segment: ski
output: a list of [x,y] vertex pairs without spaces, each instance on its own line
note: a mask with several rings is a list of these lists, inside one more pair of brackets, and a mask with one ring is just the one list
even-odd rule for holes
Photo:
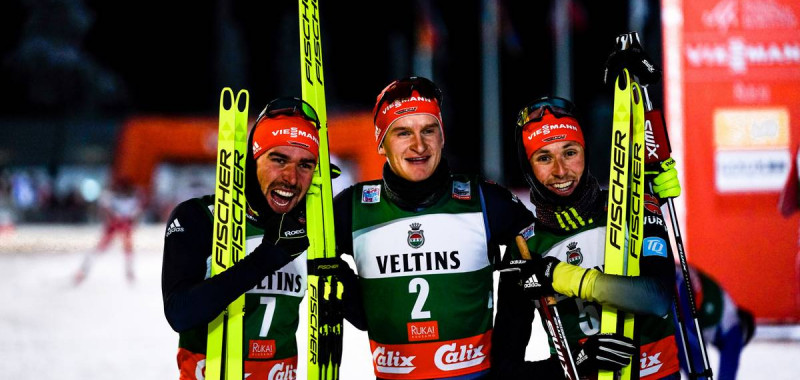
[[299,0],[300,64],[301,68],[302,98],[313,107],[319,118],[319,129],[320,145],[319,164],[315,171],[313,180],[306,197],[306,208],[309,245],[308,254],[308,379],[338,379],[342,352],[342,323],[341,300],[343,288],[341,283],[331,276],[327,276],[322,273],[327,259],[336,257],[335,234],[333,220],[333,201],[324,86],[319,8],[319,0]]
[[[631,158],[630,186],[628,224],[629,228],[625,275],[630,276],[639,276],[640,272],[639,261],[642,251],[644,220],[644,145],[645,141],[644,132],[644,111],[641,87],[637,82],[631,81],[632,95],[631,99],[633,111],[632,115],[631,150],[630,154]],[[623,324],[623,336],[634,339],[634,323],[635,317],[633,313],[625,313]],[[621,370],[620,377],[625,380],[633,378],[638,379],[639,366],[632,365],[639,362],[631,359],[631,363]]]
[[[604,272],[608,274],[634,276],[639,276],[639,260],[643,236],[644,156],[644,114],[643,101],[640,86],[632,80],[626,68],[615,80],[614,108],[612,130],[612,146],[609,181],[609,195],[607,216]],[[630,313],[623,313],[610,306],[603,306],[601,318],[601,333],[616,333],[620,331],[628,338],[634,338],[634,315]],[[620,379],[630,379],[634,372],[631,363],[620,371]],[[598,374],[598,380],[608,380],[616,378],[614,372],[601,370]]]
[[[226,87],[221,91],[220,102],[214,210],[213,237],[211,268],[212,277],[226,270],[245,256],[245,207],[244,182],[247,133],[247,123],[249,96],[247,90],[242,90],[234,97],[232,89]],[[242,358],[243,334],[244,294],[234,301],[208,325],[205,378],[209,380],[232,379],[243,379],[243,362]]]

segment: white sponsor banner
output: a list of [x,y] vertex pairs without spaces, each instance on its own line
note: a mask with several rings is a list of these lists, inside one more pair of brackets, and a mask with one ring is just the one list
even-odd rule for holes
[[717,191],[721,193],[738,192],[757,192],[780,191],[784,184],[790,168],[790,154],[788,149],[772,149],[770,150],[717,150],[715,154],[715,183]]
[[461,273],[479,270],[489,265],[486,248],[487,243],[482,212],[457,214],[437,214],[423,215],[399,219],[391,222],[355,232],[353,244],[355,260],[359,275],[364,278],[375,278],[396,277],[425,274],[452,273]]

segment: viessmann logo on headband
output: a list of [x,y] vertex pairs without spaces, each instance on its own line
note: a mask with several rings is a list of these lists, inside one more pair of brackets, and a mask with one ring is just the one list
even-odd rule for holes
[[566,124],[560,123],[562,124],[544,124],[538,129],[534,131],[528,136],[528,140],[532,140],[535,137],[542,135],[546,135],[554,131],[565,129],[575,131],[579,131],[578,127],[572,124]]
[[319,141],[317,137],[310,133],[297,128],[298,127],[291,127],[291,128],[276,130],[271,132],[273,136],[285,135],[289,135],[291,138],[295,138],[300,137],[307,138],[313,141],[317,145],[319,145]]
[[433,102],[433,99],[423,97],[413,96],[410,97],[402,100],[403,101],[397,100],[386,105],[381,111],[384,115],[388,113],[391,109],[395,108],[402,107],[404,103],[415,101],[423,102],[427,102],[429,103]]

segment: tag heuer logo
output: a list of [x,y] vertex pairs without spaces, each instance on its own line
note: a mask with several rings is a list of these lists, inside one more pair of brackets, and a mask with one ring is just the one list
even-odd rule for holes
[[583,257],[582,253],[580,248],[577,248],[577,242],[570,242],[567,246],[568,249],[566,254],[567,258],[566,259],[567,263],[574,265],[578,265],[582,263]]
[[424,231],[420,229],[422,224],[418,223],[413,223],[409,226],[412,228],[408,232],[408,236],[407,241],[410,247],[414,248],[418,248],[422,246],[425,242]]

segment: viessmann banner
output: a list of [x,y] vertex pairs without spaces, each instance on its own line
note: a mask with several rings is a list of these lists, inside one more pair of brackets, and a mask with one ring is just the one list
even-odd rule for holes
[[[755,305],[775,294],[757,289],[777,286],[785,291],[785,298],[765,306],[759,306],[763,318],[800,320],[797,263],[798,219],[781,219],[776,207],[778,195],[787,178],[792,160],[791,149],[800,139],[800,0],[664,0],[663,4],[666,106],[666,115],[674,140],[679,140],[678,155],[683,173],[687,249],[690,259],[714,274],[744,302]],[[768,260],[771,276],[754,273],[755,260]],[[737,280],[750,271],[763,282],[746,285]]]

